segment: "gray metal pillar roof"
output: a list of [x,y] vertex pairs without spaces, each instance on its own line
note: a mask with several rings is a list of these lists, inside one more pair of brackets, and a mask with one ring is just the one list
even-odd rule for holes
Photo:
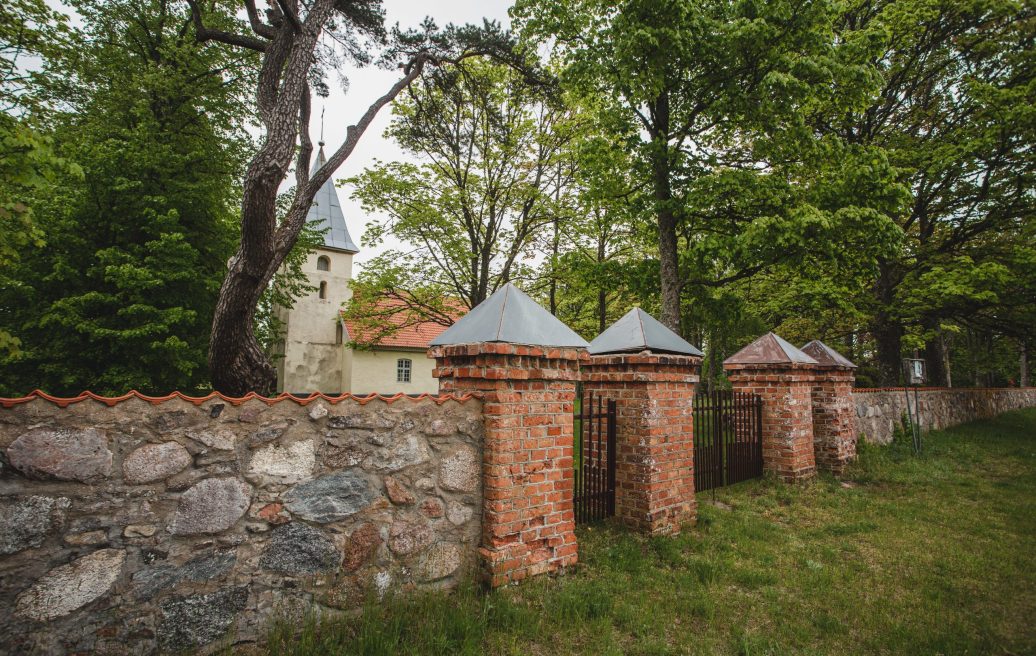
[[589,352],[595,354],[638,352],[645,350],[661,353],[703,356],[702,352],[646,312],[639,308],[634,308],[609,327],[590,343]]
[[723,364],[819,364],[815,359],[804,353],[779,336],[772,332],[768,332],[725,360]]
[[489,342],[500,342],[529,345],[560,347],[588,347],[589,343],[539,305],[511,283],[507,283],[445,331],[430,342],[432,346]]
[[805,353],[816,360],[819,364],[829,366],[837,366],[851,368],[857,368],[857,366],[846,358],[840,353],[819,340],[813,340],[802,347],[801,351]]

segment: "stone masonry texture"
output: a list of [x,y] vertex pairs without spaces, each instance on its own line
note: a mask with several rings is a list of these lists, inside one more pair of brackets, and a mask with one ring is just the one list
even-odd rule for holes
[[[481,460],[484,496],[481,555],[484,578],[494,587],[543,573],[556,571],[577,562],[577,544],[574,530],[573,411],[580,364],[588,358],[586,350],[493,343],[433,347],[429,354],[437,360],[433,374],[440,380],[440,393],[480,391],[485,415],[485,434]],[[444,470],[440,477],[461,490],[471,481]],[[447,462],[465,462],[462,457]]]
[[89,654],[209,653],[228,636],[238,644],[262,640],[266,624],[274,615],[317,608],[331,613],[356,607],[374,591],[451,587],[476,564],[481,533],[483,420],[479,399],[322,400],[303,406],[289,400],[271,404],[253,398],[235,406],[213,398],[199,405],[177,398],[154,404],[134,397],[111,406],[88,399],[63,408],[39,398],[0,411],[0,609],[0,654]]
[[[1007,411],[1036,406],[1036,387],[1023,388],[922,388],[918,392],[922,429],[926,430],[946,428],[979,419],[990,418]],[[872,443],[886,444],[892,440],[895,427],[900,424],[907,411],[907,401],[903,388],[898,389],[854,390],[852,396],[855,418],[855,432],[858,437]],[[914,407],[914,391],[910,390],[909,401],[912,412]]]
[[654,535],[678,533],[682,524],[695,520],[697,510],[694,489],[694,471],[693,402],[701,357],[642,353],[638,354],[592,356],[582,369],[584,392],[616,401],[617,424],[616,467],[616,514],[627,526]]
[[812,388],[815,378],[815,366],[795,363],[775,364],[726,364],[724,368],[735,391],[756,394],[762,398],[762,442],[764,470],[772,472],[784,481],[793,482],[812,478],[816,473],[813,431]]

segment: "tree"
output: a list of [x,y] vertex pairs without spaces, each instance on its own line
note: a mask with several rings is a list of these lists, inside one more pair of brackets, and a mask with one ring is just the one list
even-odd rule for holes
[[559,217],[573,173],[565,161],[566,147],[571,138],[568,112],[537,86],[528,85],[521,74],[508,67],[480,61],[468,61],[461,66],[440,69],[414,86],[394,104],[395,119],[387,131],[403,149],[418,158],[420,163],[379,163],[349,182],[366,210],[381,212],[386,218],[371,225],[364,238],[367,245],[379,244],[388,234],[408,245],[405,251],[392,250],[369,263],[354,285],[357,294],[348,312],[359,321],[377,318],[378,301],[391,298],[394,307],[411,315],[406,322],[428,320],[451,324],[458,306],[474,308],[504,283],[534,275],[532,266],[538,237]]
[[191,17],[184,7],[158,0],[124,0],[116,3],[83,0],[73,3],[84,22],[77,49],[49,55],[34,90],[51,109],[48,121],[58,153],[82,166],[83,178],[66,176],[42,193],[37,206],[38,223],[47,247],[26,254],[11,276],[18,283],[5,287],[0,305],[11,310],[3,319],[23,334],[23,353],[5,362],[4,390],[24,393],[37,386],[59,393],[75,393],[87,388],[103,393],[122,393],[131,388],[159,394],[173,389],[198,390],[208,388],[205,335],[226,261],[234,248],[235,183],[251,145],[243,128],[247,117],[236,94],[250,83],[249,68],[241,56],[222,47],[199,46],[190,34]]
[[1014,232],[1033,217],[1034,114],[1030,100],[1034,91],[1033,8],[1012,2],[934,2],[899,1],[851,3],[843,17],[840,32],[850,39],[866,38],[881,45],[871,53],[872,64],[882,72],[882,86],[875,103],[829,123],[829,128],[850,143],[882,148],[911,190],[913,200],[903,213],[893,215],[907,237],[902,251],[882,260],[871,292],[872,318],[868,326],[876,344],[880,384],[896,384],[905,347],[924,347],[932,380],[938,385],[949,382],[945,350],[954,325],[984,308],[1011,301],[1001,295],[1004,261],[990,246],[989,235]]
[[[49,56],[67,46],[69,34],[66,16],[50,9],[41,0],[13,0],[0,8],[0,287],[8,288],[18,283],[8,275],[26,250],[43,247],[43,235],[32,216],[35,197],[49,187],[57,177],[63,174],[74,176],[80,173],[78,167],[54,153],[53,141],[38,129],[38,99],[34,97],[32,84],[35,74],[27,68],[26,60]],[[0,356],[11,357],[19,355],[21,340],[9,330],[0,327]]]
[[[523,35],[538,43],[553,39],[555,52],[564,65],[563,79],[574,93],[595,97],[601,115],[598,123],[616,145],[630,153],[629,164],[644,211],[655,218],[662,322],[681,332],[681,293],[690,286],[720,286],[755,275],[776,257],[795,256],[787,248],[778,252],[759,242],[739,254],[749,256],[738,262],[723,255],[739,255],[729,242],[750,226],[758,236],[784,229],[808,234],[811,212],[779,207],[779,219],[755,225],[779,196],[795,201],[774,171],[798,160],[796,150],[809,152],[811,132],[804,118],[821,106],[843,108],[864,99],[870,80],[866,69],[840,57],[832,33],[833,13],[828,4],[796,1],[759,3],[722,1],[698,3],[631,0],[618,4],[581,0],[547,4],[519,0],[513,13]],[[691,251],[689,263],[708,255],[707,270],[689,271],[681,265],[681,238]],[[757,208],[743,194],[757,194]]]
[[[400,65],[403,75],[365,110],[324,166],[310,175],[312,144],[308,134],[312,91],[325,87],[324,73],[347,59],[363,65],[372,61],[371,48],[387,42],[380,0],[314,0],[304,6],[296,0],[278,0],[260,17],[254,0],[245,0],[247,27],[224,12],[209,11],[195,0],[189,0],[199,41],[217,41],[257,53],[260,58],[255,99],[262,135],[260,147],[247,168],[243,183],[240,248],[231,259],[220,293],[212,325],[209,360],[214,386],[225,393],[267,392],[275,388],[276,374],[256,338],[253,319],[260,298],[297,240],[315,194],[349,156],[377,113],[428,69],[487,53],[512,60],[509,36],[490,22],[481,28],[448,26],[440,31],[430,19],[419,30],[393,31],[391,42],[379,59],[384,66]],[[278,189],[294,163],[295,193],[284,216],[277,217]]]

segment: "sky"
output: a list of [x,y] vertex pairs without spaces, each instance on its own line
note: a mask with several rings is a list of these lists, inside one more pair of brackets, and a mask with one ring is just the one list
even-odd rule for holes
[[[315,144],[320,136],[320,110],[324,110],[324,131],[325,151],[329,155],[344,139],[347,127],[355,122],[375,99],[384,94],[399,77],[399,71],[370,67],[344,71],[349,80],[349,91],[344,94],[340,87],[332,86],[329,98],[315,101],[311,129],[311,138]],[[424,17],[430,15],[438,25],[471,23],[480,24],[484,18],[500,21],[506,28],[509,24],[507,12],[513,0],[385,0],[386,24],[391,26],[398,22],[404,28],[417,26]],[[333,176],[336,181],[357,175],[377,159],[384,161],[412,160],[383,134],[391,119],[391,107],[385,107],[362,137],[351,156]],[[354,259],[354,275],[375,255],[400,245],[389,240],[375,249],[364,246],[360,240],[371,218],[351,196],[351,187],[338,187],[338,192],[350,234],[360,248],[360,252]]]

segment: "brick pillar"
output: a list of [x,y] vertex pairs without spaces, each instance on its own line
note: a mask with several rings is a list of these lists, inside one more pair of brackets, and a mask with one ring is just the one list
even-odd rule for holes
[[698,356],[645,354],[595,355],[583,367],[583,387],[585,392],[616,400],[617,426],[616,489],[616,515],[630,528],[651,534],[671,534],[679,532],[682,523],[694,521],[696,514],[694,483],[693,401],[701,360]]
[[838,474],[843,472],[846,465],[856,458],[855,408],[852,397],[854,374],[851,367],[831,366],[822,364],[817,366],[812,392],[813,428],[815,459],[818,468]]
[[812,389],[817,365],[797,363],[733,364],[728,362],[723,365],[735,391],[757,394],[762,398],[762,441],[764,470],[773,472],[783,480],[790,482],[808,479],[816,474],[814,448],[812,406]]
[[588,357],[584,349],[529,346],[504,343],[479,343],[433,347],[429,355],[437,360],[433,375],[439,378],[441,392],[481,392],[484,412],[482,542],[480,551],[486,578],[493,587],[576,564],[577,546],[574,530],[573,412],[580,363]]

